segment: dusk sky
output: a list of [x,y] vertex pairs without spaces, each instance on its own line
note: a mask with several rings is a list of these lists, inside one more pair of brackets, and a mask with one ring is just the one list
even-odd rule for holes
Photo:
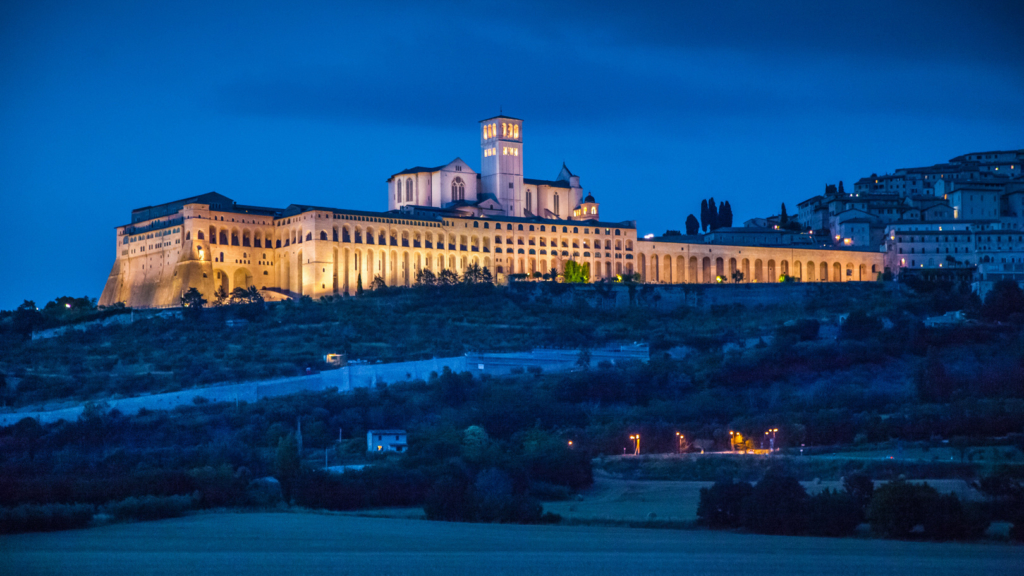
[[931,165],[970,151],[1024,148],[1024,2],[684,2],[505,2],[105,3],[8,0],[0,4],[0,196],[5,215],[0,237],[8,258],[0,289],[0,309],[11,309],[27,298],[41,304],[62,294],[98,297],[115,258],[115,226],[129,222],[131,209],[215,190],[245,204],[283,207],[295,203],[385,211],[387,177],[407,167],[441,165],[457,157],[480,169],[477,121],[500,111],[524,120],[524,161],[526,177],[552,179],[564,161],[600,203],[604,220],[637,220],[639,235],[684,228],[683,221],[708,196],[731,201],[737,222],[769,215],[823,191],[825,185],[908,166]]

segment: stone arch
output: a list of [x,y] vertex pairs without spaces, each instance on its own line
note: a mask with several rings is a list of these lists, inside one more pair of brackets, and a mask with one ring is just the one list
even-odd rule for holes
[[843,281],[854,281],[854,265],[851,263],[847,263],[845,267],[844,276]]
[[319,235],[319,239],[323,241],[324,241],[328,240],[328,236],[326,230],[321,230]]
[[663,276],[662,280],[666,283],[670,284],[674,283],[672,264],[672,257],[666,254],[663,258]]
[[858,276],[857,281],[865,281],[867,274],[866,266],[864,264],[860,264],[858,268]]
[[798,260],[793,261],[794,268],[793,272],[794,276],[803,280],[802,271],[802,263]]
[[750,260],[746,258],[742,260],[742,272],[744,276],[743,281],[748,283],[752,281]]
[[819,266],[819,280],[822,282],[829,282],[829,268],[827,262],[821,262]]
[[700,277],[698,272],[699,266],[698,260],[695,256],[691,256],[689,260],[688,271],[689,283],[696,283],[700,281]]
[[253,285],[253,277],[247,268],[242,267],[235,270],[232,277],[232,290],[235,288],[247,288]]
[[304,284],[304,264],[303,253],[300,249],[297,254],[296,262],[297,262],[296,274],[297,278],[296,285],[296,291],[300,296],[305,293]]
[[754,263],[753,280],[755,282],[764,282],[763,271],[763,265],[761,259],[756,259]]
[[408,251],[404,251],[402,261],[402,268],[401,272],[402,280],[403,285],[410,286],[411,282],[411,276],[410,272],[411,268],[410,263],[410,255]]
[[715,267],[716,283],[717,281],[717,277],[720,276],[725,277],[725,265],[723,257],[717,257],[715,261]]
[[811,282],[815,281],[815,277],[816,269],[815,263],[812,261],[808,261],[806,267],[807,272],[807,276],[806,281]]
[[712,263],[710,257],[703,257],[701,265],[701,278],[703,283],[709,283],[713,282],[712,269]]
[[778,282],[778,271],[776,262],[774,259],[770,259],[767,261],[766,272],[766,279],[763,281],[772,282]]
[[233,246],[240,246],[240,233],[237,228],[233,228],[230,232],[231,244]]
[[241,233],[242,235],[242,246],[247,247],[251,247],[252,243],[251,232],[247,229],[243,229]]
[[737,270],[737,262],[736,258],[730,258],[729,260],[728,277],[728,281],[732,282],[734,274]]
[[641,282],[647,282],[646,271],[646,257],[642,252],[639,256],[638,266],[641,277]]
[[833,262],[833,275],[832,282],[841,282],[844,280],[842,276],[842,266],[837,262]]
[[788,276],[790,275],[789,264],[788,260],[781,260],[779,263],[779,272],[780,276],[783,275]]
[[676,260],[675,273],[675,283],[683,283],[687,281],[687,279],[685,276],[687,267],[685,257],[681,256],[677,256]]
[[228,233],[227,229],[220,229],[218,234],[219,244],[225,245],[229,244],[229,240]]
[[208,230],[210,242],[212,244],[218,244],[217,229],[213,226],[209,226],[209,230]]

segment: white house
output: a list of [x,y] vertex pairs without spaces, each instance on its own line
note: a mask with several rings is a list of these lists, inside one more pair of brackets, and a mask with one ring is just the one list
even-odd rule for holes
[[393,452],[404,453],[407,449],[407,436],[405,430],[399,430],[392,429],[388,430],[369,430],[367,433],[367,452]]

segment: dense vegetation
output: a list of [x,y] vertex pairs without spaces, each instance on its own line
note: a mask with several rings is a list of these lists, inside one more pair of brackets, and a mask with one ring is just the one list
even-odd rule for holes
[[[799,446],[863,445],[891,441],[976,445],[993,436],[1020,445],[1024,426],[1024,340],[1020,327],[1019,292],[1003,286],[983,305],[966,292],[929,286],[896,291],[877,285],[823,287],[818,297],[801,304],[660,309],[655,301],[622,309],[592,308],[574,297],[571,285],[547,283],[524,290],[483,285],[380,289],[356,298],[208,308],[181,317],[152,315],[33,341],[26,336],[33,330],[125,314],[121,309],[97,311],[86,298],[72,306],[28,306],[0,315],[4,401],[21,406],[48,400],[178,389],[204,383],[292,374],[319,363],[324,352],[345,352],[351,358],[398,360],[462,353],[471,349],[519,349],[542,345],[580,348],[579,370],[565,374],[525,373],[497,379],[445,372],[433,378],[341,394],[329,392],[237,404],[200,404],[171,411],[127,415],[92,407],[79,421],[40,426],[32,419],[0,430],[0,506],[11,525],[39,529],[66,527],[82,520],[82,505],[113,518],[144,518],[178,514],[189,508],[273,506],[282,500],[316,508],[345,509],[421,505],[430,517],[453,520],[543,522],[537,500],[566,497],[591,483],[591,457],[622,454],[632,433],[643,436],[643,453],[673,452],[682,447],[677,432],[685,433],[688,450],[760,447],[764,429],[778,429],[778,446],[795,453]],[[803,499],[788,480],[777,481],[797,499],[797,518],[785,532],[845,534],[849,502],[843,492]],[[365,430],[380,428],[407,428],[411,452],[400,458],[377,461],[365,455]],[[651,362],[592,365],[586,349],[606,343],[638,340],[651,343]],[[924,328],[922,317],[965,308],[981,321],[952,328]],[[372,463],[368,467],[335,475],[321,470],[326,459],[331,464]],[[754,499],[734,514],[743,519],[745,506],[771,516],[774,502]],[[978,474],[966,448],[953,474]],[[1009,494],[1019,494],[1020,467],[1008,466]],[[634,459],[605,467],[628,475],[644,460]],[[663,472],[669,477],[703,476],[694,467]],[[892,478],[909,470],[875,468],[876,476]],[[751,519],[750,530],[772,525]],[[956,504],[942,501],[955,516]]]

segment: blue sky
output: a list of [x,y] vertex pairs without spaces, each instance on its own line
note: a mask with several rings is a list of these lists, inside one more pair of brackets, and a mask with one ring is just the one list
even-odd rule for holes
[[777,212],[782,201],[790,207],[834,183],[907,166],[934,164],[969,151],[1024,148],[1024,2],[667,2],[304,2],[300,3],[140,2],[80,3],[9,0],[0,5],[0,196],[6,215],[0,238],[11,264],[0,285],[0,308],[9,309],[29,298],[41,303],[63,294],[98,296],[114,259],[114,226],[128,222],[131,209],[215,190],[243,203],[282,207],[293,202],[372,210],[386,209],[385,180],[390,174],[415,165],[440,165],[458,156],[479,168],[477,121],[503,111],[524,120],[526,176],[553,179],[564,160],[600,202],[606,220],[637,220],[640,234],[678,228],[705,196],[731,202],[738,221]]

